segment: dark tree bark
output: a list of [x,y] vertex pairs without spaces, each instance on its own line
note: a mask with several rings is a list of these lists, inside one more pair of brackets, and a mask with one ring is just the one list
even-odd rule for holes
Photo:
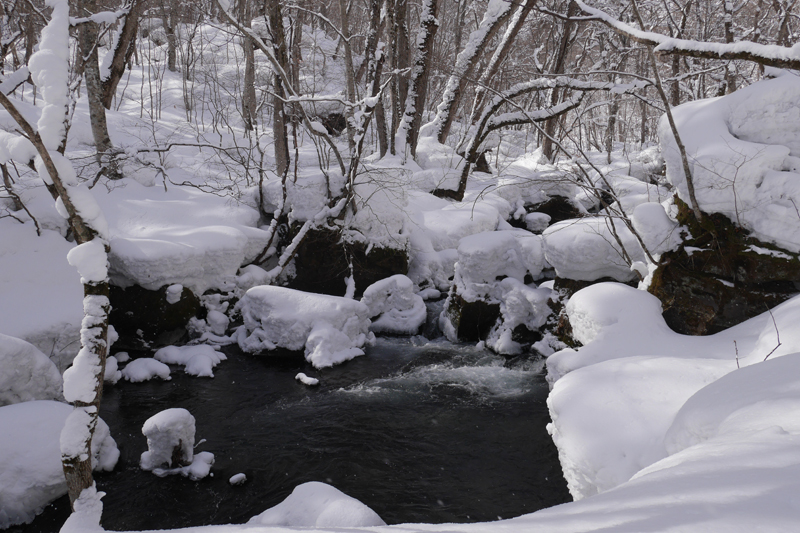
[[405,124],[405,140],[412,156],[416,157],[416,147],[419,135],[427,92],[432,58],[433,43],[440,24],[436,18],[439,4],[439,0],[425,0],[420,18],[420,35],[417,40],[417,50],[408,89],[408,95],[406,99],[403,120]]
[[102,80],[102,103],[106,109],[110,109],[117,87],[134,52],[139,21],[143,0],[134,0],[131,4],[128,14],[124,18],[116,43],[116,47],[107,53],[113,54],[109,67],[109,71],[106,78]]
[[[274,150],[276,165],[276,173],[281,176],[288,172],[289,166],[289,144],[287,130],[287,119],[284,101],[286,97],[286,93],[281,76],[276,73],[273,77],[273,126]],[[289,72],[289,61],[280,0],[267,0],[265,5],[274,56],[284,73]]]
[[[113,147],[109,135],[105,113],[106,109],[102,102],[103,90],[98,57],[98,25],[94,22],[88,21],[79,25],[78,32],[80,52],[84,60],[83,73],[89,107],[90,123],[96,150],[96,160],[99,165],[106,169],[105,174],[109,179],[118,179],[122,177],[112,155]],[[79,7],[80,16],[86,16],[96,13],[98,9],[96,0],[81,0]]]

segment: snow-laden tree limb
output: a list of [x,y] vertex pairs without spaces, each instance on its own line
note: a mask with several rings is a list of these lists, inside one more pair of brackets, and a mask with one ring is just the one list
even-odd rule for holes
[[800,43],[790,47],[775,45],[767,45],[746,41],[727,43],[706,42],[668,37],[658,33],[640,30],[618,20],[604,11],[590,6],[579,0],[575,0],[580,9],[589,16],[574,18],[576,20],[593,20],[600,21],[619,34],[624,35],[641,44],[653,47],[653,52],[681,55],[708,59],[731,60],[745,60],[768,66],[800,70]]

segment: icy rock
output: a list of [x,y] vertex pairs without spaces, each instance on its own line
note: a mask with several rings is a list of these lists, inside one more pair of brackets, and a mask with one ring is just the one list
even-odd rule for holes
[[528,286],[513,278],[505,278],[500,283],[502,294],[500,305],[500,318],[485,340],[486,347],[500,354],[510,355],[522,353],[522,344],[512,338],[515,331],[519,326],[523,326],[528,332],[533,333],[532,340],[538,340],[542,337],[538,332],[553,312],[548,303],[552,294],[552,290],[545,288],[536,288]]
[[411,335],[416,334],[421,326],[425,321],[427,313],[426,307],[422,297],[414,293],[414,284],[406,275],[398,274],[372,284],[365,290],[361,301],[369,308],[369,316],[373,318],[370,330],[376,333],[402,334]]
[[249,353],[256,353],[281,347],[291,350],[305,350],[306,359],[317,368],[332,366],[363,354],[363,346],[375,338],[369,330],[369,308],[359,301],[339,297],[309,293],[275,286],[259,286],[249,290],[236,306],[243,316],[244,326],[238,330],[237,339],[241,349]]
[[249,525],[296,527],[323,527],[334,528],[380,526],[387,525],[374,511],[362,503],[331,486],[320,482],[309,482],[300,485],[281,503],[248,520]]
[[52,400],[62,398],[62,378],[55,365],[50,359],[31,344],[20,339],[5,335],[0,333],[0,406],[35,400]]
[[[562,221],[547,228],[543,234],[546,261],[554,267],[558,277],[581,281],[593,281],[606,277],[625,282],[635,279],[636,275],[624,261],[617,243],[610,229],[609,220],[604,217],[588,217],[586,218]],[[638,242],[631,232],[620,222],[616,220],[615,229],[632,261],[644,261],[645,257]]]
[[143,382],[157,377],[163,380],[171,380],[170,371],[168,366],[152,358],[139,358],[128,363],[122,371],[122,377],[131,382]]
[[[68,492],[61,462],[60,434],[67,418],[74,410],[71,405],[54,401],[30,401],[11,405],[0,407],[0,435],[0,530],[12,525],[30,522],[41,509],[52,501]],[[95,470],[112,470],[120,454],[105,422],[99,419],[92,442],[93,464]]]

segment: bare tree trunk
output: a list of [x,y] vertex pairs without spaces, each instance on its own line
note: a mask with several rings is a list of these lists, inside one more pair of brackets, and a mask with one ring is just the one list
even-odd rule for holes
[[342,36],[340,41],[344,50],[344,54],[346,90],[346,96],[349,103],[346,108],[345,113],[347,124],[347,130],[348,144],[351,154],[355,150],[353,115],[353,105],[357,99],[353,69],[353,64],[352,47],[350,41],[349,18],[346,0],[339,0],[340,21]]
[[[78,30],[80,51],[85,63],[83,70],[89,108],[90,122],[96,150],[96,161],[105,171],[106,176],[111,179],[118,179],[122,177],[117,166],[112,154],[113,148],[108,131],[104,105],[102,101],[103,89],[100,74],[98,55],[99,37],[96,23],[89,21],[80,25]],[[81,16],[97,13],[97,5],[96,0],[82,0],[80,6]]]
[[528,15],[537,2],[537,0],[525,0],[525,3],[518,7],[512,18],[500,43],[491,59],[481,75],[477,84],[470,122],[474,123],[480,115],[486,93],[486,88],[497,73],[500,66],[507,56],[516,38],[523,26]]
[[[257,104],[256,100],[255,83],[255,60],[254,45],[251,37],[245,34],[241,36],[242,40],[243,53],[245,58],[245,68],[242,95],[242,113],[245,131],[253,131],[256,120],[256,108]],[[244,27],[250,28],[252,18],[249,0],[240,0],[240,16],[241,22]]]
[[[430,134],[436,137],[440,143],[444,143],[449,133],[462,97],[475,67],[483,52],[490,41],[512,14],[512,3],[509,1],[504,3],[499,11],[491,13],[487,11],[478,29],[470,35],[468,45],[458,55],[453,73],[450,77],[445,88],[442,100],[438,106],[436,116],[430,125],[432,129]],[[426,124],[426,130],[430,126]]]
[[433,43],[440,24],[436,18],[439,4],[439,0],[424,0],[420,17],[420,35],[417,40],[417,50],[410,80],[403,119],[403,126],[398,133],[405,133],[405,141],[409,148],[412,156],[416,157],[416,149],[428,87],[428,80],[431,66]]
[[[276,173],[281,176],[288,172],[290,159],[287,129],[287,120],[284,101],[286,94],[281,77],[276,73],[273,80],[274,93],[273,102],[273,131],[276,168]],[[280,0],[267,0],[267,14],[275,58],[284,72],[289,72],[289,67],[286,40],[283,22]]]
[[135,46],[139,20],[143,0],[134,0],[131,4],[128,14],[124,16],[124,21],[117,37],[114,49],[108,52],[111,56],[111,61],[106,63],[108,67],[107,75],[102,81],[103,88],[102,101],[105,108],[110,109],[119,82],[131,57],[135,51]]
[[177,38],[175,33],[176,15],[175,11],[176,7],[173,3],[168,0],[161,0],[160,8],[162,21],[167,39],[167,67],[170,72],[177,72],[176,64],[177,52]]
[[[567,20],[564,24],[563,33],[553,71],[556,75],[564,72],[566,57],[569,50],[574,22]],[[544,130],[545,134],[542,140],[542,152],[544,157],[552,161],[554,154],[554,145],[552,139],[554,137],[559,117],[552,117],[545,122]],[[552,107],[558,103],[560,93],[558,89],[552,89],[549,105]],[[578,11],[578,7],[574,2],[570,1],[568,8],[568,16],[573,17]]]

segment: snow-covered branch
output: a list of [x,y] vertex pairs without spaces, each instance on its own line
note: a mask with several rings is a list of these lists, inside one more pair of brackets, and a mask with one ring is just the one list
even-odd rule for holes
[[708,59],[731,60],[744,60],[778,68],[800,69],[800,43],[790,47],[775,45],[767,45],[746,41],[727,43],[706,42],[669,37],[658,33],[640,30],[618,20],[604,11],[587,5],[580,0],[575,0],[580,9],[589,16],[572,19],[579,20],[595,20],[603,23],[616,32],[637,42],[654,48],[654,52],[659,53],[675,54]]

